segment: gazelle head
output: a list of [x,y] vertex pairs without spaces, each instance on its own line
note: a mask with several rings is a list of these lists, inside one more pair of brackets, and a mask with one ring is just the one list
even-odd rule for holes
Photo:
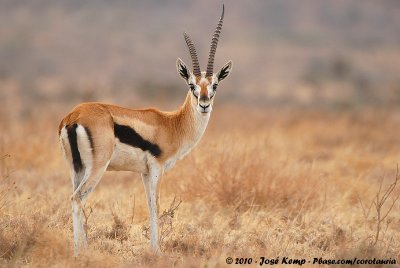
[[210,49],[209,57],[206,72],[201,72],[197,55],[194,44],[188,35],[184,32],[184,37],[189,50],[192,61],[193,68],[193,72],[191,72],[184,62],[179,57],[177,60],[177,68],[178,72],[188,85],[191,92],[192,104],[196,106],[197,111],[204,115],[205,115],[212,111],[212,107],[218,84],[230,74],[233,65],[232,61],[228,61],[221,69],[218,73],[213,73],[214,59],[218,42],[222,27],[224,15],[224,5],[222,14],[212,39]]

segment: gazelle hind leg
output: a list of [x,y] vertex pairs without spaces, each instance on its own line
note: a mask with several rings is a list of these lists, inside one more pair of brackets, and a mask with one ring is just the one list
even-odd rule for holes
[[106,170],[109,164],[109,161],[102,166],[98,168],[93,169],[92,172],[85,181],[83,181],[82,185],[79,186],[79,189],[76,195],[79,196],[82,201],[83,205],[84,204],[89,195],[93,192],[93,191],[100,181]]
[[[97,157],[93,154],[94,146],[93,140],[94,138],[91,134],[90,130],[78,124],[75,128],[76,132],[76,140],[75,145],[79,151],[79,155],[82,168],[75,176],[73,180],[72,210],[73,218],[74,240],[75,255],[79,254],[81,250],[87,247],[87,236],[83,219],[84,213],[83,206],[88,196],[92,192],[104,173],[108,165],[108,161],[111,156],[112,150],[112,143],[108,142],[110,149],[107,154],[100,155],[103,157]],[[74,134],[71,130],[70,134]]]
[[[71,197],[72,201],[72,216],[73,222],[74,244],[75,255],[79,254],[81,250],[87,246],[87,238],[83,220],[84,216],[83,206],[89,194],[93,191],[106,169],[112,156],[114,143],[113,129],[91,129],[79,123],[63,126],[60,131],[60,141],[65,157],[69,164],[71,171],[70,171],[73,188],[73,193]],[[102,153],[95,154],[97,148],[101,148]],[[98,122],[103,119],[99,118]],[[105,118],[103,120],[109,120]]]
[[75,198],[72,202],[72,208],[73,224],[74,246],[74,255],[76,256],[85,249],[87,248],[87,237],[83,221],[83,211],[81,202],[79,198]]
[[[87,247],[87,238],[86,233],[84,227],[83,218],[83,214],[82,201],[80,196],[75,196],[72,200],[72,219],[73,225],[74,247],[74,255],[76,256],[83,250]],[[84,172],[79,173],[74,174],[73,183],[73,189],[77,189],[79,185],[84,179],[85,176],[91,175]]]
[[158,212],[157,195],[157,191],[158,183],[161,177],[162,173],[162,168],[156,165],[149,167],[149,170],[147,174],[142,174],[142,178],[145,188],[150,218],[150,240],[152,249],[158,253],[160,252],[158,241]]
[[74,252],[76,256],[83,250],[87,247],[87,234],[85,228],[83,216],[84,216],[83,206],[91,192],[92,192],[100,180],[104,173],[109,163],[100,169],[92,169],[90,173],[86,173],[84,177],[81,181],[81,184],[73,188],[78,189],[72,199],[73,230],[74,236]]

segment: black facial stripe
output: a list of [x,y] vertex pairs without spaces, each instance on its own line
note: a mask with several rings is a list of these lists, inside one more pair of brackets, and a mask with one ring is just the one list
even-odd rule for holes
[[161,155],[161,151],[160,147],[156,144],[154,144],[149,141],[144,139],[132,128],[128,126],[122,125],[120,125],[114,122],[114,134],[116,138],[118,138],[121,143],[124,143],[129,145],[133,147],[139,148],[144,151],[149,151],[153,156],[158,157]]
[[78,173],[82,170],[83,166],[83,165],[79,151],[77,141],[77,136],[76,129],[78,126],[79,125],[75,124],[71,126],[66,126],[68,136],[69,144],[70,142],[71,151],[73,162],[74,169],[76,173]]

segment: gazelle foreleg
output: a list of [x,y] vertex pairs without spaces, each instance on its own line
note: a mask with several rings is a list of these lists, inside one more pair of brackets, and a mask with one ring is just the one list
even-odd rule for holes
[[162,174],[162,168],[156,164],[149,167],[147,174],[142,174],[142,178],[145,188],[150,218],[150,237],[151,245],[152,249],[159,253],[160,251],[158,243],[158,213],[157,192],[158,184],[161,178]]

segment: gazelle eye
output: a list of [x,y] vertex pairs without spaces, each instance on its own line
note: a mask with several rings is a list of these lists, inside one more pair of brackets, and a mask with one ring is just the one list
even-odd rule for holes
[[216,84],[213,85],[213,90],[215,91],[216,90],[218,85]]
[[193,84],[189,84],[189,86],[192,91],[195,90],[195,85]]

